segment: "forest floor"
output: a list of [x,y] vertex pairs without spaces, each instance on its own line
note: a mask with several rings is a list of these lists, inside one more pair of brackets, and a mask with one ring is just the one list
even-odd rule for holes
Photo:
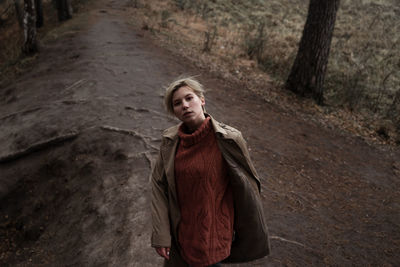
[[0,89],[0,200],[0,266],[160,266],[162,261],[150,246],[150,232],[151,228],[149,175],[157,153],[162,130],[178,122],[167,116],[162,107],[163,87],[182,73],[197,75],[207,88],[206,109],[218,120],[240,129],[248,142],[251,156],[262,180],[262,199],[271,238],[272,252],[270,256],[253,262],[233,266],[307,266],[311,265],[360,266],[398,266],[400,262],[400,152],[398,147],[368,143],[362,139],[334,127],[326,127],[308,116],[301,116],[301,110],[295,111],[268,102],[239,84],[225,80],[199,68],[178,53],[156,44],[150,33],[133,24],[126,10],[129,0],[100,0],[89,12],[79,14],[58,28],[44,44],[33,66],[8,85]]

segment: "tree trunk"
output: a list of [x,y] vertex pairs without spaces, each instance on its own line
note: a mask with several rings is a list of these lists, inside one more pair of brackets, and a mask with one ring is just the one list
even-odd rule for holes
[[328,60],[331,42],[336,19],[336,14],[339,7],[340,0],[310,0],[307,19],[304,28],[297,55],[286,83],[286,88],[300,95],[314,98],[319,104],[323,104],[323,86]]
[[57,9],[58,13],[58,17],[59,21],[63,21],[66,20],[65,14],[64,1],[65,0],[56,0]]
[[36,27],[36,17],[35,4],[35,0],[24,0],[24,18],[23,22],[24,26],[24,44],[22,49],[25,54],[29,54],[36,53],[38,49],[37,50],[37,45],[36,34],[37,36]]
[[42,0],[35,0],[36,15],[37,15],[36,23],[36,27],[39,28],[43,26],[43,11]]
[[22,30],[23,27],[23,12],[21,10],[20,1],[18,0],[14,0],[14,4],[17,18],[19,25]]
[[72,4],[72,0],[66,0],[66,4],[68,9],[68,14],[69,18],[72,18],[73,12]]
[[71,1],[69,0],[56,0],[57,7],[58,13],[58,17],[59,21],[64,21],[70,19],[72,16],[72,10]]

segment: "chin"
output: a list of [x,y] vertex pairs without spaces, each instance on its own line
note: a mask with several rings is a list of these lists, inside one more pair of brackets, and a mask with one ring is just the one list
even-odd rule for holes
[[189,124],[194,121],[191,119],[186,119],[188,118],[182,120],[182,122],[184,122],[185,124]]

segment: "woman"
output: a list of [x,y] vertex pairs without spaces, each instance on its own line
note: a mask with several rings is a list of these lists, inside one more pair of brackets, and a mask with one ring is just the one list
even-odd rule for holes
[[218,266],[219,262],[245,262],[266,256],[269,252],[269,242],[260,197],[260,181],[250,159],[246,144],[240,132],[233,128],[218,122],[205,112],[205,102],[203,86],[193,78],[183,78],[172,82],[166,91],[164,100],[167,111],[178,118],[182,123],[164,131],[158,159],[152,174],[152,214],[153,226],[151,242],[157,253],[165,259],[164,266]]

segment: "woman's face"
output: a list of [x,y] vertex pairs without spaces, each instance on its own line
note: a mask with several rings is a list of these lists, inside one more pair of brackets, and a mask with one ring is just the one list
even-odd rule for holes
[[205,118],[204,112],[203,111],[203,107],[205,103],[204,97],[197,96],[191,88],[187,86],[183,86],[174,92],[172,99],[172,103],[175,116],[180,120],[191,130],[195,130],[201,125]]

